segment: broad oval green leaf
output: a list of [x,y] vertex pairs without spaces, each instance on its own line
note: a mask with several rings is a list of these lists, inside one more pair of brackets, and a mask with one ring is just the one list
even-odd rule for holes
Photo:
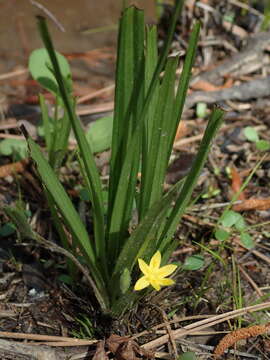
[[[57,82],[53,72],[53,67],[47,51],[44,47],[33,51],[30,56],[29,61],[28,67],[31,74],[34,79],[43,87],[55,95],[59,94],[59,90]],[[56,53],[57,59],[60,67],[61,73],[65,81],[66,85],[68,88],[70,92],[72,87],[71,73],[69,65],[67,61],[64,56],[57,52]]]
[[270,142],[265,140],[260,140],[256,142],[256,148],[261,151],[268,151],[270,148]]
[[22,159],[26,157],[27,157],[27,143],[25,140],[15,139],[5,139],[0,142],[0,154],[3,155],[9,156],[13,154],[14,156],[15,154],[15,158]]
[[221,220],[221,224],[225,227],[229,227],[229,228],[236,224],[241,218],[242,220],[242,216],[238,213],[234,211],[230,210],[228,210],[222,215]]
[[240,216],[236,223],[234,225],[237,230],[242,231],[247,227],[247,226],[243,217],[243,215],[242,217],[239,213]]
[[107,116],[97,120],[92,124],[90,126],[86,134],[87,139],[90,144],[91,149],[93,153],[96,153],[104,151],[110,148],[111,146],[112,137],[113,121],[113,116]]
[[245,232],[243,232],[242,234],[241,232],[240,239],[241,239],[241,243],[245,248],[250,249],[254,248],[255,246],[255,244],[250,234],[249,234]]
[[215,232],[215,238],[220,241],[225,241],[229,238],[230,234],[230,233],[223,229],[217,229]]
[[179,360],[196,360],[196,354],[193,352],[186,352],[182,354],[181,354],[178,359]]
[[259,137],[257,132],[255,128],[250,126],[249,126],[244,129],[244,134],[247,139],[252,142],[256,142],[259,141]]
[[201,255],[194,255],[187,257],[183,265],[183,269],[186,270],[198,270],[203,267],[204,263],[204,257]]

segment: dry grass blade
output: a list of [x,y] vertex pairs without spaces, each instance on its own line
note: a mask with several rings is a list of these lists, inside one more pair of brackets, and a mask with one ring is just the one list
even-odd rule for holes
[[[270,307],[270,302],[266,302],[261,304],[255,305],[232,311],[226,313],[211,317],[210,319],[204,319],[179,329],[172,331],[174,339],[178,339],[184,336],[192,334],[198,331],[203,329],[239,316],[249,313],[262,310]],[[142,347],[146,349],[152,349],[162,345],[166,343],[169,339],[169,335],[164,335],[143,345]]]
[[61,343],[62,345],[60,346],[67,346],[62,344],[68,344],[74,344],[69,346],[85,345],[89,345],[97,343],[97,340],[85,340],[77,339],[69,337],[55,336],[45,335],[26,333],[6,332],[0,331],[0,338],[8,338],[17,339],[32,340],[45,342],[50,343],[51,346],[53,343],[57,343],[57,344]]

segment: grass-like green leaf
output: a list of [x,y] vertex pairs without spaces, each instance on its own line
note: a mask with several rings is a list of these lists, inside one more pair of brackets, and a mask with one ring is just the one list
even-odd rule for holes
[[[125,240],[124,236],[130,219],[135,189],[139,157],[140,153],[140,144],[141,134],[149,108],[154,95],[156,94],[155,90],[159,83],[159,76],[165,65],[176,23],[184,1],[180,0],[176,4],[175,10],[172,18],[167,40],[155,70],[140,111],[140,107],[141,95],[139,96],[138,90],[142,85],[144,69],[141,64],[139,67],[137,81],[134,86],[134,92],[130,104],[130,112],[136,114],[133,125],[134,129],[131,135],[127,152],[121,152],[122,159],[120,169],[114,167],[116,162],[112,157],[110,180],[111,178],[109,202],[111,210],[109,214],[109,225],[108,229],[109,241],[109,250],[113,262],[121,248]],[[114,123],[112,152],[120,153],[119,143],[124,140],[119,137],[115,141],[115,132],[117,135],[120,131],[116,123]],[[118,49],[118,57],[123,52],[120,52],[121,46]],[[122,34],[119,39],[119,44],[121,44]],[[117,98],[116,101],[116,107],[115,111],[117,111]],[[125,23],[123,19],[121,24]],[[117,181],[114,179],[117,175]],[[141,39],[140,35],[137,39]],[[118,80],[118,72],[117,74],[117,82]]]
[[156,107],[155,117],[155,121],[152,126],[150,141],[150,147],[146,154],[147,159],[146,164],[142,169],[142,178],[140,200],[141,200],[140,213],[140,218],[143,218],[145,214],[152,204],[161,198],[163,191],[163,185],[168,162],[168,151],[172,150],[167,148],[169,132],[173,130],[172,123],[174,100],[175,73],[178,61],[178,59],[171,58],[168,62],[165,71],[164,77],[160,87],[158,103]]
[[210,118],[203,138],[200,145],[199,150],[188,175],[185,180],[183,187],[177,199],[174,207],[167,221],[160,239],[160,248],[164,250],[169,244],[172,238],[182,216],[189,202],[190,198],[208,154],[210,149],[211,143],[217,131],[221,124],[223,115],[223,111],[217,108],[215,108],[212,113]]
[[67,195],[63,187],[57,178],[54,172],[43,155],[37,144],[30,138],[27,139],[31,156],[35,162],[37,167],[37,170],[41,177],[43,183],[61,214],[66,225],[69,229],[76,244],[80,249],[87,260],[88,265],[96,281],[98,288],[103,294],[105,300],[106,302],[106,292],[104,282],[100,273],[98,260],[84,225],[83,224],[78,213],[75,209],[71,201]]
[[[129,7],[124,12],[120,24],[120,29],[118,41],[118,48],[115,97],[115,108],[113,128],[112,147],[112,152],[110,166],[109,200],[108,225],[108,245],[112,264],[119,251],[130,221],[136,186],[140,155],[140,139],[137,135],[132,142],[137,121],[144,95],[144,13],[134,7]],[[123,163],[127,156],[129,160],[127,172],[123,172]]]
[[42,120],[44,132],[45,141],[47,150],[49,154],[49,159],[50,157],[51,147],[53,142],[52,135],[52,131],[48,113],[48,109],[46,105],[44,96],[41,94],[39,94],[39,100],[41,111],[42,116]]
[[[173,115],[174,126],[173,124],[174,130],[170,132],[171,136],[168,140],[168,148],[172,148],[175,137],[176,132],[181,118],[183,110],[190,79],[192,72],[192,68],[194,63],[197,46],[199,35],[200,27],[200,23],[196,23],[193,28],[190,37],[188,48],[182,72],[180,77],[177,91],[175,100],[174,117]],[[170,153],[167,154],[170,156]]]
[[104,211],[102,195],[102,189],[98,171],[96,166],[94,157],[84,133],[79,120],[74,111],[74,102],[70,95],[64,78],[61,71],[50,36],[48,32],[47,26],[44,18],[38,16],[38,23],[42,39],[49,55],[53,70],[59,89],[60,94],[69,120],[75,135],[83,162],[88,181],[86,185],[89,186],[89,192],[91,196],[91,201],[93,209],[95,244],[96,256],[101,262],[104,269],[107,267],[105,240]]
[[148,260],[145,254],[147,248],[150,257],[152,252],[149,247],[157,248],[156,244],[157,242],[155,238],[156,232],[160,225],[161,220],[167,212],[171,205],[173,201],[176,197],[183,183],[182,179],[159,201],[152,205],[152,207],[150,208],[142,221],[126,241],[124,246],[118,258],[114,271],[114,275],[121,273],[122,269],[127,268],[131,271],[138,258],[143,255],[144,259]]

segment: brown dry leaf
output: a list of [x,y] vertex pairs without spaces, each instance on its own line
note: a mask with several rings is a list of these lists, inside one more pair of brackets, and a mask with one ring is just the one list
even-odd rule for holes
[[234,205],[233,208],[234,211],[238,211],[255,210],[266,210],[270,209],[270,198],[266,198],[262,199],[251,198],[251,199],[244,200],[241,204]]
[[233,79],[232,78],[228,78],[223,85],[217,86],[211,83],[204,80],[199,80],[193,84],[192,85],[192,89],[195,90],[200,90],[209,92],[214,91],[216,91],[231,87],[233,83]]
[[109,59],[113,59],[114,57],[114,49],[110,47],[103,47],[105,48],[94,49],[89,51],[72,53],[73,52],[68,53],[64,53],[64,56],[68,59],[84,58],[88,61],[93,65],[97,65],[100,60]]
[[[237,169],[233,166],[231,169],[231,173],[232,181],[231,187],[233,191],[233,193],[237,193],[240,189],[242,185],[242,180],[239,173]],[[239,195],[237,199],[240,200],[245,200],[245,195],[243,190]]]
[[127,342],[129,339],[129,337],[122,337],[115,334],[113,334],[107,339],[106,343],[110,351],[115,354],[118,348],[123,342]]
[[105,341],[103,340],[98,342],[96,351],[93,357],[93,360],[109,360],[109,358],[106,354],[105,347]]
[[[107,345],[110,351],[114,354],[116,359],[119,360],[138,360],[142,358],[147,359],[153,359],[155,354],[151,353],[153,352],[147,351],[142,348],[133,340],[132,340],[128,337],[123,337],[113,334],[112,334],[106,342]],[[139,359],[137,356],[138,354],[140,357]]]
[[246,328],[242,328],[235,331],[233,331],[225,336],[223,338],[219,343],[215,349],[214,354],[214,358],[216,359],[223,355],[226,350],[233,345],[238,341],[242,339],[245,339],[263,334],[269,331],[270,327],[270,323],[269,323],[265,325],[256,325]]
[[190,129],[187,126],[185,121],[183,120],[181,120],[177,129],[175,137],[174,142],[184,137],[190,133]]
[[0,167],[0,178],[3,178],[10,175],[14,173],[21,173],[25,170],[25,166],[26,166],[28,162],[27,160],[23,160],[10,164],[4,165]]
[[129,342],[125,342],[120,346],[119,346],[117,351],[115,354],[117,360],[139,360],[139,359],[136,355],[135,349],[132,340],[127,341]]
[[195,90],[212,91],[220,90],[219,89],[219,87],[212,84],[211,83],[204,80],[200,80],[193,84],[192,85],[192,89]]

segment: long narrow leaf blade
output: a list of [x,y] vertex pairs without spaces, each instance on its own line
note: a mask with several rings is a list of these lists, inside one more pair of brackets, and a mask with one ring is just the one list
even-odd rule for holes
[[192,72],[192,68],[194,63],[197,46],[199,36],[200,28],[200,23],[196,23],[193,28],[189,41],[188,49],[179,81],[175,102],[175,106],[173,118],[175,122],[172,126],[174,128],[170,135],[168,138],[168,149],[172,149],[173,144],[175,136],[181,117],[186,97],[190,79]]
[[194,188],[203,166],[205,162],[213,139],[222,122],[223,115],[223,111],[217,108],[213,110],[213,111],[209,120],[203,139],[202,139],[198,153],[194,161],[191,169],[188,175],[185,180],[185,182],[171,214],[170,215],[160,239],[160,244],[161,250],[165,248],[171,240],[179,222],[187,206]]
[[[113,239],[115,240],[114,236],[118,234],[121,229],[122,231],[123,221],[119,221],[117,214],[119,210],[121,215],[125,209],[125,204],[126,198],[122,195],[127,193],[130,185],[129,179],[132,168],[134,173],[134,157],[138,156],[138,148],[137,150],[139,136],[143,127],[150,103],[155,93],[155,90],[159,82],[159,76],[166,61],[176,24],[184,2],[183,0],[179,0],[176,4],[171,23],[167,40],[156,68],[144,101],[142,109],[136,118],[136,122],[132,137],[129,143],[129,147],[121,165],[121,175],[116,189],[112,189],[115,196],[111,205],[113,208],[109,228],[109,234],[113,235]],[[109,245],[111,249],[114,249],[114,242],[110,241]]]
[[[115,111],[113,129],[112,152],[110,167],[109,202],[108,225],[108,244],[111,264],[113,264],[126,234],[131,216],[135,193],[140,156],[140,148],[141,140],[138,134],[132,143],[133,136],[136,125],[138,115],[141,111],[144,94],[144,13],[134,7],[130,7],[124,11],[120,25],[120,31],[118,43],[118,56],[116,82],[115,103]],[[131,155],[129,165],[128,176],[122,173],[122,167],[127,154]]]
[[115,268],[115,274],[120,273],[124,268],[128,268],[131,271],[138,257],[144,255],[144,254],[151,239],[155,245],[156,241],[152,240],[152,234],[156,234],[155,228],[156,230],[160,225],[161,220],[170,207],[173,201],[177,195],[183,183],[182,179],[159,201],[152,206],[147,213],[144,219],[138,226],[126,242],[118,258]]
[[41,177],[43,183],[61,214],[72,235],[74,240],[88,261],[88,265],[96,282],[98,288],[103,296],[104,302],[108,304],[107,293],[103,279],[98,269],[99,265],[86,230],[78,214],[60,182],[58,180],[54,172],[43,155],[37,144],[29,137],[27,139],[31,156],[35,162],[37,167],[37,170]]
[[163,190],[163,184],[168,161],[168,151],[167,147],[168,139],[170,135],[170,131],[174,130],[172,122],[174,99],[175,73],[178,61],[178,58],[170,58],[166,66],[164,76],[159,93],[159,100],[156,108],[155,119],[156,120],[152,129],[152,133],[150,147],[148,153],[147,165],[142,173],[141,193],[140,195],[142,203],[140,209],[140,218],[143,218],[144,215],[151,206],[154,203],[161,198]]
[[59,88],[60,93],[68,116],[72,126],[80,151],[81,156],[83,160],[85,171],[89,180],[90,186],[89,193],[90,191],[93,209],[95,237],[96,255],[102,262],[102,266],[106,267],[106,253],[105,242],[104,219],[104,209],[102,195],[102,189],[100,180],[94,157],[87,141],[79,120],[74,111],[74,105],[67,88],[63,77],[61,73],[57,58],[54,49],[46,24],[45,19],[41,17],[38,17],[38,23],[42,39],[50,57],[54,72]]

